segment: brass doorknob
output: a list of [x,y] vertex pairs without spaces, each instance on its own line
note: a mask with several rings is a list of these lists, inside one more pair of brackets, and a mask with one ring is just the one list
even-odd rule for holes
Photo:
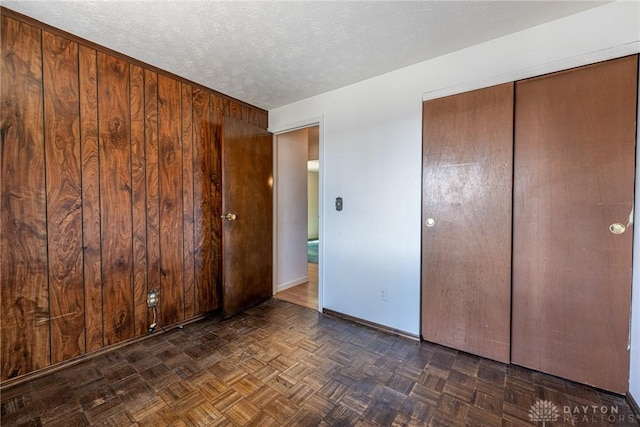
[[221,218],[229,221],[233,221],[238,217],[235,214],[231,213],[227,213],[226,215],[221,215]]

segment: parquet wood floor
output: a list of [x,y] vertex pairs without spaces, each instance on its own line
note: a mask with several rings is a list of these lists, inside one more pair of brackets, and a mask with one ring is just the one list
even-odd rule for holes
[[[519,367],[505,365],[435,345],[388,334],[272,298],[264,303],[230,319],[209,318],[96,357],[77,365],[3,391],[1,398],[1,425],[65,426],[353,426],[507,426],[536,425],[528,420],[528,412],[537,399],[553,402],[559,409],[561,419],[546,426],[571,425],[572,421],[563,415],[563,406],[617,408],[616,425],[635,425],[632,413],[624,398]],[[611,425],[599,418],[592,422],[572,422],[576,425]]]
[[309,308],[317,310],[318,308],[318,264],[308,263],[308,274],[309,280],[302,284],[298,285],[277,293],[274,298],[286,301]]

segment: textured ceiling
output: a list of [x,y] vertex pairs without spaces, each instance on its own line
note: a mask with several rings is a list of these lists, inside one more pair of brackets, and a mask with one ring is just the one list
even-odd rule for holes
[[257,106],[270,109],[469,46],[597,6],[604,2],[588,1],[312,1],[276,2],[146,0],[142,1],[102,1],[2,0],[3,6]]

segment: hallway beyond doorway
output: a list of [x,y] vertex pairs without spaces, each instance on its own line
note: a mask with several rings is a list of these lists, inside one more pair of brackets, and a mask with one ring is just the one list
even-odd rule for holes
[[298,305],[316,310],[318,309],[318,264],[312,263],[308,263],[308,271],[309,281],[277,293],[275,298]]

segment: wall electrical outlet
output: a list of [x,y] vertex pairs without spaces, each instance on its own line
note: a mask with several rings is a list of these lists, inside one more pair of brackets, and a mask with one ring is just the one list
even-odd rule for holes
[[388,289],[386,288],[382,288],[380,291],[380,299],[383,301],[388,301]]
[[147,305],[149,308],[154,307],[156,307],[158,302],[159,296],[159,291],[157,290],[149,290],[147,294]]

